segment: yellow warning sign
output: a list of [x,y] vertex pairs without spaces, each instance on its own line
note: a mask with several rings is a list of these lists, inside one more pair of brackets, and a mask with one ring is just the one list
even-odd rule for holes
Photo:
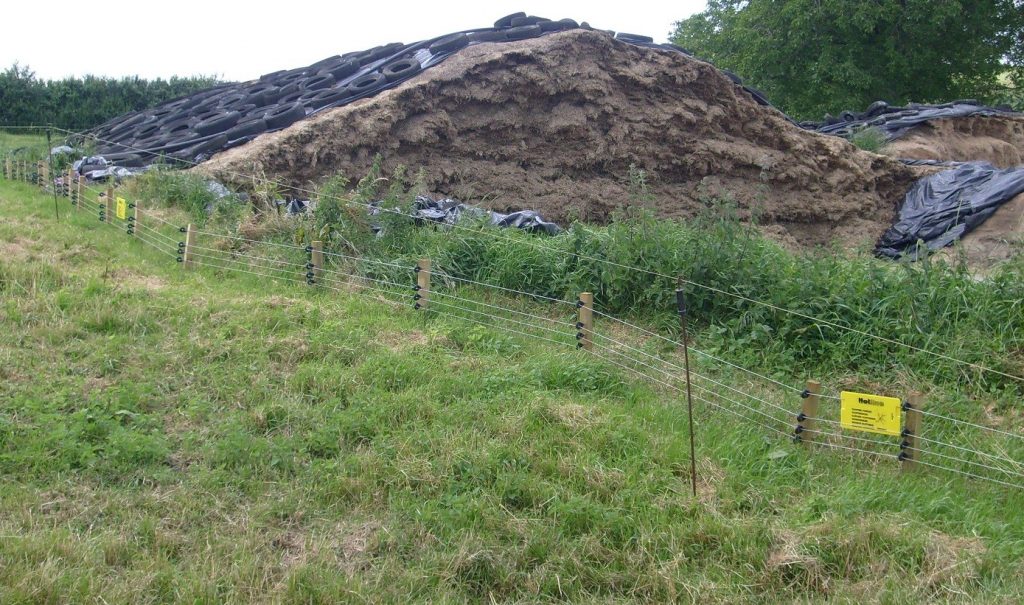
[[116,200],[116,215],[118,219],[125,220],[127,213],[127,203],[125,198],[118,197]]
[[876,433],[897,436],[901,435],[901,402],[899,398],[853,392],[844,391],[840,393],[841,407],[841,425],[844,429]]

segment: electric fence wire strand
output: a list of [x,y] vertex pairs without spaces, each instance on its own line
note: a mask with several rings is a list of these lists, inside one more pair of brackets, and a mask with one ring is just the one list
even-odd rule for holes
[[[736,393],[752,399],[788,414],[792,413],[789,409],[764,399],[703,375],[691,369],[690,374],[698,378],[713,383]],[[595,337],[601,338],[626,348],[634,352],[664,364],[678,371],[684,371],[683,367],[652,354],[641,350],[595,331],[593,333]]]

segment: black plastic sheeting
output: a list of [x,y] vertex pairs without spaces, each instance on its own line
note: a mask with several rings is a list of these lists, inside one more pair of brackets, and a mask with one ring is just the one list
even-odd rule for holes
[[888,141],[901,137],[914,127],[931,120],[975,116],[1022,116],[1007,105],[994,107],[986,106],[974,100],[960,100],[937,105],[928,105],[913,103],[906,106],[892,106],[883,101],[872,103],[863,113],[843,112],[837,117],[826,116],[824,122],[800,122],[801,127],[824,134],[845,137],[851,136],[860,130],[871,127],[883,133]]
[[1004,203],[1024,191],[1024,167],[999,169],[986,162],[968,162],[918,180],[907,194],[897,222],[885,232],[876,245],[875,254],[893,259],[904,257],[916,260],[919,254],[918,242],[921,241],[928,250],[936,250],[949,245],[986,220]]
[[[468,205],[450,198],[435,200],[423,195],[415,197],[412,209],[412,214],[418,222],[426,222],[453,225],[463,220],[486,222],[494,226],[504,228],[515,228],[530,232],[557,235],[563,231],[557,224],[545,221],[537,212],[528,210],[504,214]],[[379,215],[381,210],[378,202],[371,211],[371,215]],[[374,228],[379,231],[380,227]]]
[[[97,140],[97,152],[117,167],[141,167],[157,161],[199,163],[220,151],[247,143],[263,133],[280,130],[317,113],[375,95],[396,86],[468,46],[483,43],[518,41],[572,29],[595,29],[571,19],[552,20],[518,13],[498,19],[492,27],[461,31],[412,44],[392,43],[365,50],[329,57],[308,66],[266,74],[251,82],[224,84],[164,103],[152,109],[121,115],[88,132]],[[843,111],[838,117],[828,116],[821,122],[800,122],[799,126],[819,133],[847,137],[868,126],[879,128],[891,141],[915,126],[932,119],[981,115],[1017,115],[1008,106],[986,107],[973,100],[963,100],[945,104],[894,106],[878,100],[861,113]],[[688,50],[673,44],[656,44],[651,37],[599,29],[625,43],[694,56]],[[762,106],[773,107],[768,98],[730,71],[720,70]]]
[[[498,19],[492,27],[463,31],[411,44],[393,43],[358,52],[352,52],[327,58],[308,66],[266,74],[251,82],[221,85],[164,103],[154,108],[119,116],[89,131],[97,142],[97,153],[117,167],[139,167],[159,161],[192,163],[204,161],[217,152],[246,143],[264,133],[283,129],[298,121],[326,110],[376,95],[401,83],[466,47],[474,44],[517,41],[572,29],[594,29],[570,19],[553,20],[518,13]],[[602,30],[621,42],[691,55],[688,50],[672,44],[655,44],[650,37]],[[768,100],[753,88],[747,91],[763,105]],[[735,75],[728,74],[738,84],[743,85]]]

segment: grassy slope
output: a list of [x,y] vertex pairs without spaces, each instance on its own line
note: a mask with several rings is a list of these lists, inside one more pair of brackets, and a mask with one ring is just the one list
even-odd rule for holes
[[865,602],[1018,601],[1024,596],[1021,567],[1024,494],[935,473],[901,478],[892,462],[826,452],[811,454],[720,414],[698,409],[700,497],[688,496],[688,448],[681,404],[580,353],[564,352],[455,320],[418,315],[363,294],[325,294],[294,284],[200,271],[193,273],[84,214],[54,221],[52,200],[20,184],[0,183],[0,602],[373,602],[515,600],[762,602],[795,601]]

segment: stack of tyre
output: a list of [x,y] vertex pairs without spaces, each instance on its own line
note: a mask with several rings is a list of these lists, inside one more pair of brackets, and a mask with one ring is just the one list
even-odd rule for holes
[[[248,142],[263,133],[282,129],[313,114],[377,94],[402,82],[471,44],[515,41],[533,38],[549,33],[578,28],[592,29],[589,25],[568,19],[554,20],[517,13],[498,19],[493,27],[461,32],[413,44],[392,43],[367,50],[330,57],[305,67],[266,74],[257,80],[239,84],[226,84],[168,102],[154,108],[117,117],[89,132],[100,154],[111,164],[126,167],[138,167],[158,162],[194,163],[203,161],[215,153]],[[685,49],[671,44],[655,44],[650,37],[631,34],[608,32],[617,39],[628,43],[688,53]]]

